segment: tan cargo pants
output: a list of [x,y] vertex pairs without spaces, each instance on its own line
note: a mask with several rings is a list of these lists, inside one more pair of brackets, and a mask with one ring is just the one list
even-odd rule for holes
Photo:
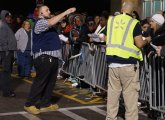
[[138,120],[138,96],[140,88],[139,77],[139,66],[135,65],[132,64],[132,65],[121,67],[113,68],[109,68],[109,75],[108,86],[108,90],[107,109],[107,113],[106,120],[117,120],[117,115],[119,107],[119,100],[121,93],[122,92],[124,100],[126,112],[125,113],[125,120]]

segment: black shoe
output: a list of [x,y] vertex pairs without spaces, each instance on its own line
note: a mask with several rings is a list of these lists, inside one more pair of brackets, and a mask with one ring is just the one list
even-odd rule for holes
[[15,97],[17,95],[13,92],[9,92],[8,94],[3,94],[3,97]]

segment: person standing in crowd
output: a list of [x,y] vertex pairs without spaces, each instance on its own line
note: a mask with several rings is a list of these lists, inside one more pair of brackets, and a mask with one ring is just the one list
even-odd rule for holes
[[82,43],[83,42],[87,42],[88,38],[88,35],[89,31],[87,25],[85,24],[85,20],[83,19],[84,17],[80,14],[75,14],[72,20],[71,19],[72,23],[72,28],[70,32],[70,39],[69,37],[70,42],[72,51],[71,49],[71,55],[74,55],[72,56],[79,54],[81,49]]
[[5,97],[15,97],[15,93],[13,91],[11,87],[12,80],[11,79],[12,66],[14,61],[14,52],[17,48],[16,44],[16,40],[13,32],[9,25],[8,26],[7,19],[8,19],[7,17],[11,16],[11,14],[10,12],[6,10],[2,10],[0,16],[1,17],[0,24],[0,55],[2,63],[2,69],[0,77],[0,87],[2,91],[2,95]]
[[151,27],[153,30],[153,35],[152,33],[153,42],[151,42],[155,45],[157,45],[157,48],[155,49],[157,54],[159,55],[157,56],[163,56],[164,58],[165,54],[165,41],[164,43],[165,37],[165,28],[164,24],[165,26],[165,21],[164,17],[160,14],[154,14],[151,18],[150,25],[151,23]]
[[[164,42],[165,36],[165,30],[164,21],[164,17],[160,14],[156,14],[158,13],[154,14],[150,19],[150,23],[149,21],[150,25],[150,35],[152,39],[151,43],[152,41],[152,45],[153,44],[157,46],[164,46],[165,44],[165,40]],[[145,48],[144,51],[145,49],[145,53],[148,57],[152,52],[155,52],[155,48],[150,44],[148,44],[148,45],[143,48]]]
[[89,33],[93,33],[95,31],[95,27],[94,18],[92,16],[88,16],[86,20],[86,23],[88,27],[89,31]]
[[[146,38],[144,37],[149,37],[151,33],[151,30],[150,25],[147,19],[144,19],[143,21],[142,19],[140,23],[142,31],[142,36],[144,40]],[[143,49],[143,54],[146,55],[148,54],[149,46],[151,45],[148,44],[144,46]]]
[[15,35],[17,42],[17,57],[18,71],[18,75],[21,77],[30,77],[31,71],[32,62],[31,49],[31,37],[32,39],[31,30],[31,26],[29,21],[27,20],[26,19],[23,23],[21,28],[19,29],[18,30],[15,34]]
[[107,44],[106,51],[107,61],[109,65],[108,86],[107,112],[106,120],[117,120],[117,115],[119,107],[119,99],[122,92],[126,111],[125,114],[125,119],[128,120],[138,120],[138,93],[140,89],[139,78],[139,71],[138,62],[143,60],[142,55],[140,48],[141,48],[146,44],[150,42],[150,37],[147,37],[146,40],[143,40],[142,37],[141,27],[138,20],[134,19],[133,19],[131,14],[134,8],[133,3],[129,2],[124,2],[122,5],[121,14],[116,16],[110,16],[108,20],[107,30],[106,43]]
[[150,31],[151,33],[150,29],[150,25],[147,19],[143,19],[145,20],[141,20],[140,24],[142,29],[142,36],[144,37],[146,37],[150,36]]
[[[51,16],[50,11],[48,7],[44,5],[43,5],[38,8],[38,19],[36,22],[34,26],[33,35],[33,46],[32,48],[34,56],[34,66],[36,70],[36,76],[34,80],[33,81],[29,95],[25,104],[24,109],[28,112],[32,114],[38,114],[43,111],[47,111],[59,109],[57,104],[52,104],[51,99],[52,94],[57,77],[58,69],[58,60],[61,56],[61,42],[59,37],[53,26],[57,23],[63,18],[67,15],[76,11],[76,8],[72,8],[68,9],[60,14],[51,18]],[[37,107],[36,105],[39,101],[39,106]]]
[[64,18],[61,22],[60,20],[59,29],[58,27],[58,32],[59,34],[63,34],[64,36],[69,37],[70,34],[69,34],[72,28],[72,27],[69,23],[67,18]]
[[158,46],[156,50],[157,55],[160,56],[165,57],[165,46]]
[[165,19],[164,18],[161,14],[155,14],[151,17],[150,22],[151,29],[152,31],[151,32],[152,42],[154,45],[161,46],[165,45],[164,36],[165,36],[164,32],[165,34],[165,28],[164,23]]
[[99,15],[95,15],[94,18],[95,30],[97,28],[100,22],[100,16]]
[[[109,15],[110,14],[106,11],[103,11],[100,16],[100,22],[97,28],[94,32],[93,35],[101,36],[105,34],[106,32],[107,23]],[[99,39],[94,37],[88,36],[90,37],[89,40],[91,42],[97,45],[98,44],[106,45],[105,44],[104,38],[103,40],[101,39]]]
[[138,20],[139,22],[141,20],[138,13],[136,12],[138,11],[133,11],[132,14],[133,18]]
[[[100,36],[101,35],[106,33],[107,25],[108,17],[109,15],[107,11],[103,11],[100,16],[100,23],[95,32],[94,33]],[[104,46],[105,44],[105,42],[100,40],[100,41]]]
[[97,35],[102,33],[106,31],[107,22],[108,18],[109,15],[107,11],[103,11],[100,16],[100,20],[99,24],[94,33],[97,34]]
[[[5,21],[8,25],[13,31],[14,32],[13,19],[13,15],[12,17],[11,13],[9,13],[5,15]],[[2,15],[3,13],[3,12],[6,13],[6,9],[5,11],[2,10]]]
[[23,20],[23,16],[21,15],[17,15],[19,16],[15,16],[13,20],[13,30],[15,34],[19,28],[20,29],[22,26]]

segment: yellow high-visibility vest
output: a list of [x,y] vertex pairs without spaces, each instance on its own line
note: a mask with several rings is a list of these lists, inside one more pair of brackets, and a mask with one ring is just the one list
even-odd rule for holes
[[140,60],[141,62],[143,59],[142,54],[140,49],[139,48],[135,46],[134,41],[133,35],[133,31],[135,27],[135,26],[139,21],[125,14],[121,14],[114,17],[110,16],[108,20],[107,31],[107,35],[106,44],[107,46],[106,51],[106,55],[116,56],[127,59],[128,58],[132,57]]

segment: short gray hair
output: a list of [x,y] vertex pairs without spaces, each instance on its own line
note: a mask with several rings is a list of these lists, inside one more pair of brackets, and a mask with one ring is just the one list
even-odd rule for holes
[[131,2],[123,2],[122,7],[122,9],[125,9],[133,11],[134,7],[134,4]]

